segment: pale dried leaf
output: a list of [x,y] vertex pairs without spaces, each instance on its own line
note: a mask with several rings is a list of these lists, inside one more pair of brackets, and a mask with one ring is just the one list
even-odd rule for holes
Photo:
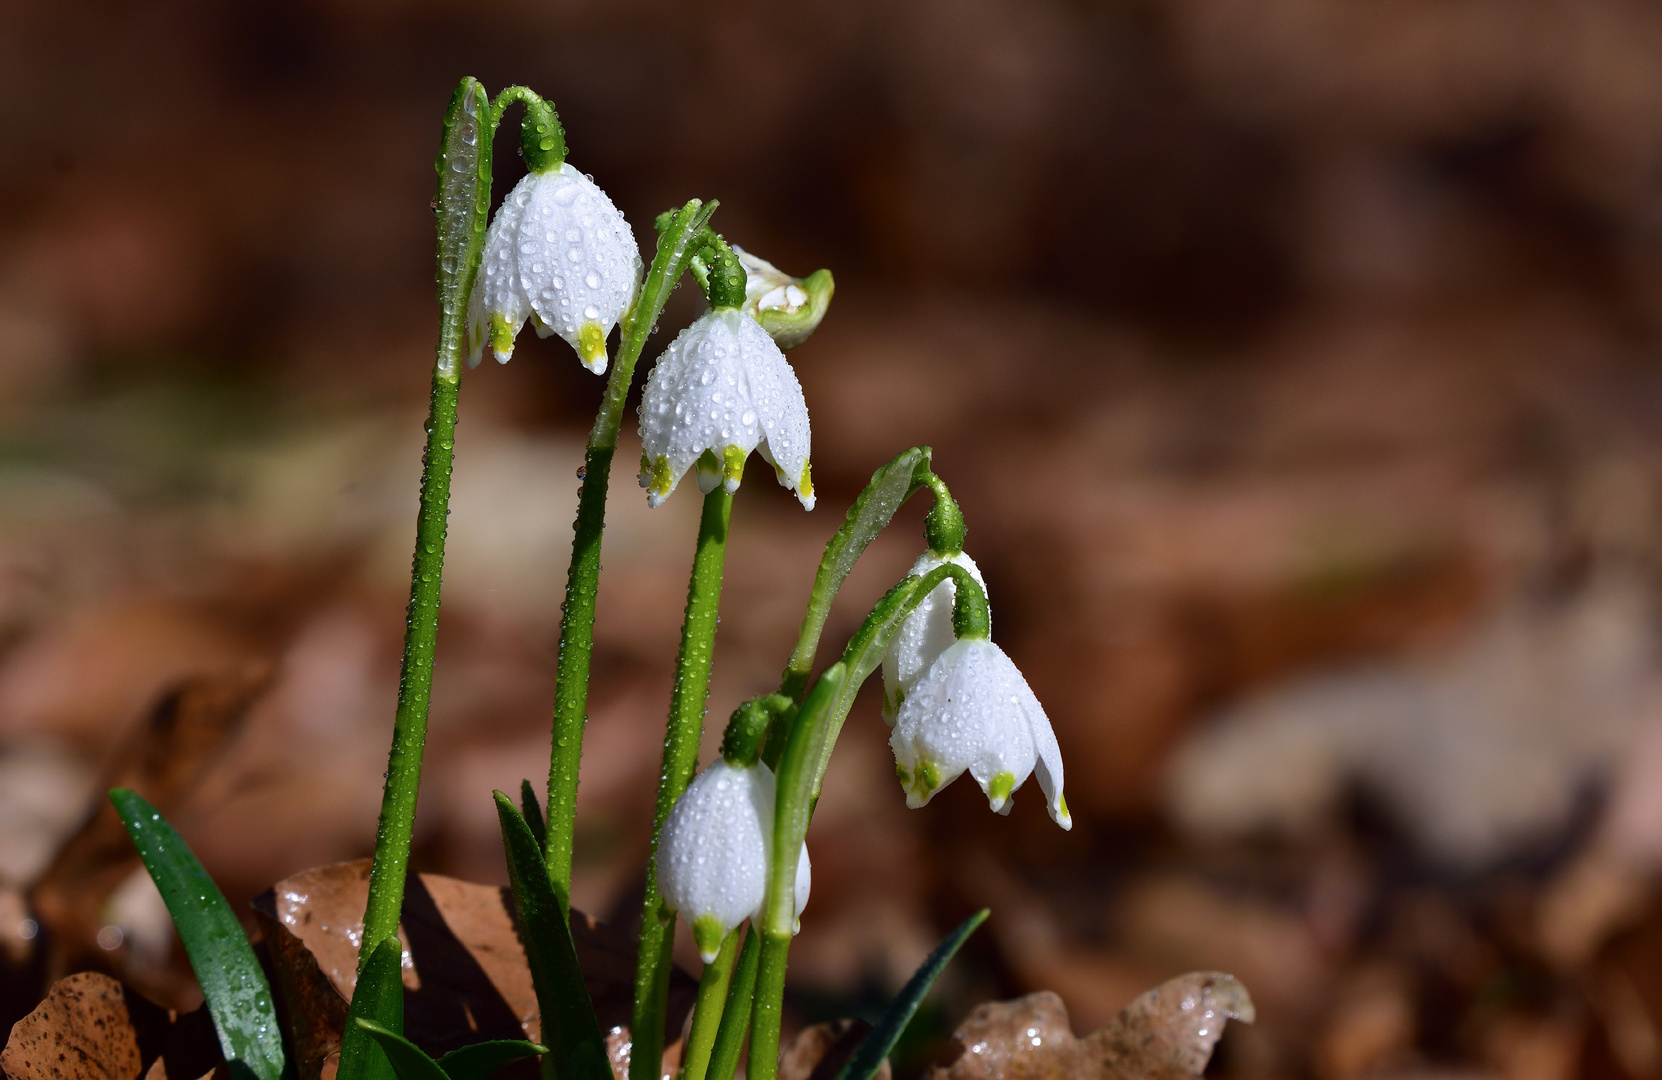
[[1244,987],[1231,976],[1217,973],[1191,973],[1171,980],[1137,998],[1113,1021],[1081,1040],[1073,1035],[1062,999],[1046,990],[1013,1001],[986,1003],[976,1008],[954,1034],[959,1054],[950,1064],[932,1070],[929,1080],[1136,1080],[1190,1077],[1201,1074],[1228,1018],[1252,1022],[1254,1007]]

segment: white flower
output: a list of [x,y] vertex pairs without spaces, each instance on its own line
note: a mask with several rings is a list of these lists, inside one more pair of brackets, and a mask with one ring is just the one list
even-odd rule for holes
[[487,342],[498,360],[505,363],[513,353],[514,339],[528,317],[533,319],[539,336],[559,335],[578,351],[582,364],[598,374],[607,367],[606,337],[635,299],[643,266],[632,230],[604,192],[567,162],[544,173],[528,173],[504,200],[487,232],[479,273],[470,300],[468,316],[469,362],[477,365]]
[[[916,607],[893,638],[883,660],[883,717],[892,726],[898,709],[917,681],[941,654],[957,640],[953,627],[953,609],[956,596],[956,583],[949,577],[932,590]],[[921,576],[947,563],[959,565],[985,590],[985,582],[974,560],[962,552],[945,557],[928,550],[916,560],[909,574]]]
[[[734,766],[720,757],[695,778],[675,805],[662,830],[657,855],[657,882],[668,907],[689,919],[703,961],[712,962],[724,937],[746,919],[758,914],[765,897],[775,804],[775,777],[767,765]],[[798,919],[810,896],[811,872],[805,844],[799,860],[794,890],[794,911]]]
[[810,423],[800,384],[779,347],[753,317],[735,308],[718,308],[705,313],[679,334],[658,360],[645,386],[639,416],[643,452],[639,480],[654,508],[667,498],[690,467],[699,463],[698,485],[705,494],[722,482],[730,492],[737,489],[746,456],[755,449],[773,466],[780,483],[796,492],[805,509],[813,509],[814,497],[809,467]]
[[1016,666],[1000,648],[984,638],[965,638],[952,645],[935,660],[901,704],[890,741],[909,808],[921,807],[939,790],[967,770],[986,793],[993,811],[1008,814],[1011,796],[1035,772],[1051,817],[1066,830],[1072,825],[1063,794],[1063,767],[1056,739],[1046,714]]

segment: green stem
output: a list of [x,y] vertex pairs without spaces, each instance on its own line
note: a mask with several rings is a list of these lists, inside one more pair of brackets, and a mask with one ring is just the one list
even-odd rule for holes
[[891,640],[919,603],[946,579],[956,584],[955,625],[961,629],[984,627],[986,615],[985,593],[964,568],[950,563],[901,581],[880,600],[847,644],[842,659],[825,671],[807,694],[787,738],[778,764],[775,815],[767,888],[759,923],[763,940],[751,1031],[751,1047],[747,1073],[748,1080],[773,1080],[777,1067],[779,1032],[786,961],[795,919],[794,902],[795,868],[835,742],[862,683],[876,670]]
[[736,928],[724,938],[716,958],[706,966],[700,980],[679,1080],[704,1080],[721,1020],[733,971],[739,948],[740,930]]
[[753,928],[746,931],[736,970],[732,978],[706,1075],[708,1080],[733,1080],[749,1026],[757,976],[760,937]]
[[[361,940],[370,947],[395,935],[400,917],[420,779],[430,700],[447,525],[459,385],[464,349],[467,301],[479,265],[490,200],[491,148],[497,116],[482,85],[469,77],[460,83],[448,109],[437,163],[438,183],[437,277],[441,319],[432,384],[407,619],[394,726],[369,883]],[[378,1059],[366,1051],[370,1039],[355,1023],[368,1006],[355,994],[344,1036],[339,1080],[363,1080]],[[361,976],[374,948],[362,948],[357,962]]]
[[560,897],[569,898],[575,811],[593,644],[596,591],[610,469],[634,367],[669,295],[684,272],[694,243],[717,205],[695,199],[669,215],[634,309],[625,317],[621,341],[587,447],[560,631],[547,805],[547,859],[551,881]]
[[632,1021],[631,1080],[659,1080],[675,919],[664,920],[660,913],[663,901],[656,880],[656,855],[663,825],[695,772],[708,693],[733,496],[719,484],[705,497],[687,599],[663,752],[643,904]]
[[762,941],[752,1009],[750,1047],[747,1065],[747,1080],[774,1080],[777,1074],[782,1017],[782,1004],[788,952],[792,937],[788,929],[783,933],[765,930],[760,935]]

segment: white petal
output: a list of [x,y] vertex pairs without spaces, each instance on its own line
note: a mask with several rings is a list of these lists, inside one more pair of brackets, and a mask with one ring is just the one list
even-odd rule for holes
[[901,703],[891,741],[908,795],[908,806],[922,806],[939,790],[967,769],[985,791],[994,810],[1007,813],[1010,795],[1032,774],[1037,759],[1033,736],[1023,706],[1030,693],[1018,669],[997,646],[983,639],[959,640],[940,655]]
[[811,867],[805,843],[801,850],[794,887],[794,910],[793,933],[800,931],[800,917],[808,901],[811,890]]
[[[528,175],[529,195],[517,237],[516,254],[520,283],[531,307],[545,326],[579,350],[585,365],[598,372],[605,369],[604,338],[627,310],[638,289],[643,264],[631,229],[605,193],[568,162],[548,173]],[[600,353],[584,356],[584,327],[599,335]]]
[[[891,642],[883,661],[884,694],[882,715],[892,725],[900,702],[939,655],[956,641],[952,625],[952,615],[956,592],[955,582],[949,577],[919,603]],[[924,552],[913,565],[910,575],[923,575],[948,562],[962,566],[985,590],[985,581],[973,559],[961,552],[945,560],[931,552]]]
[[784,354],[763,328],[751,319],[756,333],[766,340],[766,347],[757,346],[765,365],[766,380],[758,378],[758,384],[764,388],[756,401],[763,429],[760,453],[774,467],[780,483],[796,493],[805,509],[812,510],[815,502],[809,471],[811,432],[806,402],[799,381]]
[[531,313],[531,305],[520,285],[515,248],[516,240],[529,194],[529,182],[533,178],[528,175],[512,190],[499,208],[487,231],[479,269],[469,303],[468,320],[468,359],[470,366],[479,364],[485,346],[490,343],[493,316],[505,324],[507,332],[505,347],[492,349],[499,362],[506,362],[513,352],[513,340]]
[[1050,722],[1037,698],[1023,680],[1023,687],[1026,691],[1022,703],[1022,709],[1028,721],[1037,756],[1034,774],[1047,802],[1047,809],[1053,820],[1065,830],[1071,830],[1071,817],[1063,796],[1064,772],[1059,745]]
[[[801,482],[806,473],[807,417],[799,385],[778,347],[751,316],[735,310],[712,310],[704,314],[674,339],[654,366],[643,393],[640,426],[644,460],[641,481],[653,506],[661,502],[706,451],[722,462],[728,447],[747,455],[760,445],[765,456],[771,440],[781,437],[796,456],[798,471],[786,485],[809,493],[804,500],[811,504],[811,489]],[[700,487],[708,493],[722,479],[718,474],[700,475]],[[738,485],[728,477],[729,491]]]
[[696,926],[699,919],[714,919],[722,937],[757,910],[764,900],[774,800],[774,775],[764,766],[738,768],[719,758],[693,780],[666,820],[657,855],[658,884],[668,906]]

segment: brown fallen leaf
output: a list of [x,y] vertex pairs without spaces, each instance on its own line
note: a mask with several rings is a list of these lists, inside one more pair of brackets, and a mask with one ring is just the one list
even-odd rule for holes
[[[842,1019],[812,1025],[799,1032],[782,1051],[778,1071],[778,1080],[833,1080],[872,1029],[870,1024],[860,1019]],[[876,1080],[892,1080],[892,1071],[889,1061],[885,1058],[876,1074]]]
[[107,975],[87,972],[73,975],[54,983],[43,1002],[15,1025],[0,1058],[0,1072],[9,1080],[169,1080],[200,1080],[224,1069],[216,1033],[204,1008],[180,1016],[151,1002]]
[[[399,935],[404,944],[405,1025],[410,1038],[435,1056],[477,1040],[540,1037],[540,1025],[535,994],[506,889],[422,873],[409,878]],[[280,882],[253,902],[276,970],[278,992],[291,1018],[301,1080],[330,1077],[356,976],[357,955],[368,882],[368,859],[308,870]],[[631,939],[574,910],[571,924],[578,954],[616,1072],[626,1074],[635,952]],[[693,979],[677,971],[671,984],[667,1030],[674,1038],[664,1053],[666,1073],[679,1066],[680,1032],[697,990]]]
[[103,923],[102,912],[111,893],[140,865],[138,855],[105,792],[116,786],[129,787],[153,803],[165,815],[170,814],[191,794],[237,733],[249,708],[270,683],[271,665],[259,663],[187,681],[160,696],[143,725],[115,756],[96,788],[87,823],[68,840],[28,894],[35,917],[49,930],[54,950],[47,967],[54,974],[114,964],[126,978],[166,1001],[178,996],[180,979],[161,971],[141,971],[126,963],[125,946],[112,953],[94,943]]
[[1249,994],[1237,980],[1227,974],[1198,972],[1176,977],[1134,999],[1115,1020],[1082,1039],[1073,1035],[1064,1003],[1054,992],[1042,991],[1008,1002],[984,1003],[953,1034],[959,1053],[953,1061],[930,1070],[928,1080],[1133,1080],[1192,1077],[1201,1074],[1228,1018],[1251,1022],[1256,1016]]

